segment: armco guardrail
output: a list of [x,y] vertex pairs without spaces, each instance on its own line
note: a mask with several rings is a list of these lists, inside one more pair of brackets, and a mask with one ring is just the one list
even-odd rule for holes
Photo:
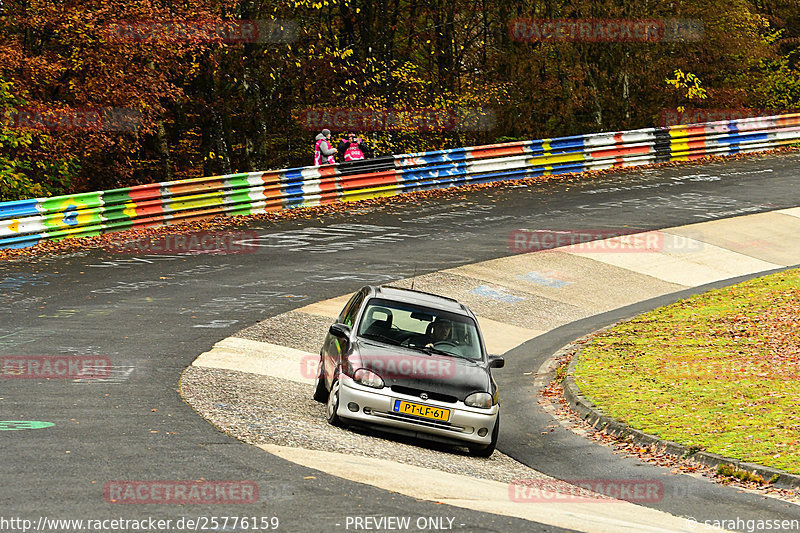
[[218,215],[242,215],[342,201],[351,201],[415,191],[551,174],[568,173],[767,150],[800,141],[800,114],[784,115],[575,136],[390,156],[341,164],[229,175],[151,184],[104,191],[0,203],[0,248],[16,248],[34,245],[41,240],[83,236],[196,220]]

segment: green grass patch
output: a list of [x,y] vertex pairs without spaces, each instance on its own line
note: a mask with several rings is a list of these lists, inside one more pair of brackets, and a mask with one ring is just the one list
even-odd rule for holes
[[611,416],[645,432],[695,448],[800,474],[800,269],[794,269],[705,293],[647,313],[599,334],[582,351],[574,376],[584,395]]
[[[745,482],[752,482],[764,485],[765,481],[761,476],[744,470],[740,470],[729,464],[719,464],[716,470],[717,474],[730,480],[734,479]],[[777,479],[777,475],[769,482],[774,483]]]

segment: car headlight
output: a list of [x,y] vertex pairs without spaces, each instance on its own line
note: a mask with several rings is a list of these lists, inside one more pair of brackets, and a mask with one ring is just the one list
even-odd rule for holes
[[472,407],[485,408],[487,409],[492,407],[492,402],[493,398],[489,393],[483,392],[477,392],[469,395],[465,400],[465,404]]
[[366,386],[379,389],[384,387],[384,380],[376,373],[360,367],[354,374],[353,380],[357,383]]

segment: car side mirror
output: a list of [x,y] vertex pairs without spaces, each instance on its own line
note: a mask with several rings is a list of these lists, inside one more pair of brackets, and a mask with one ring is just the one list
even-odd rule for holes
[[496,355],[489,355],[489,361],[488,368],[503,368],[505,365],[505,360],[502,356]]
[[346,325],[341,323],[336,323],[331,325],[329,329],[329,333],[334,336],[345,340],[349,338],[351,332],[350,328]]

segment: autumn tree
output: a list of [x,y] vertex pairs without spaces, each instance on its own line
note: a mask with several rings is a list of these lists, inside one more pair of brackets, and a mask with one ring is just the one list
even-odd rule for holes
[[[800,107],[798,0],[712,0],[701,2],[656,0],[642,4],[612,0],[191,0],[181,3],[122,0],[4,0],[0,5],[0,105],[9,117],[0,133],[0,163],[5,197],[48,195],[64,190],[81,191],[168,180],[310,164],[315,127],[300,119],[307,110],[362,109],[395,113],[393,126],[360,131],[380,154],[413,152],[475,144],[654,126],[665,110],[687,105],[705,108],[753,108],[782,110]],[[520,38],[511,30],[516,20],[571,21],[592,19],[654,21],[662,25],[662,34],[651,40]],[[19,109],[65,117],[94,112],[101,126],[30,128],[19,124]],[[256,27],[260,30],[239,39],[202,32],[202,25]],[[676,73],[690,74],[707,98],[687,100]]]

